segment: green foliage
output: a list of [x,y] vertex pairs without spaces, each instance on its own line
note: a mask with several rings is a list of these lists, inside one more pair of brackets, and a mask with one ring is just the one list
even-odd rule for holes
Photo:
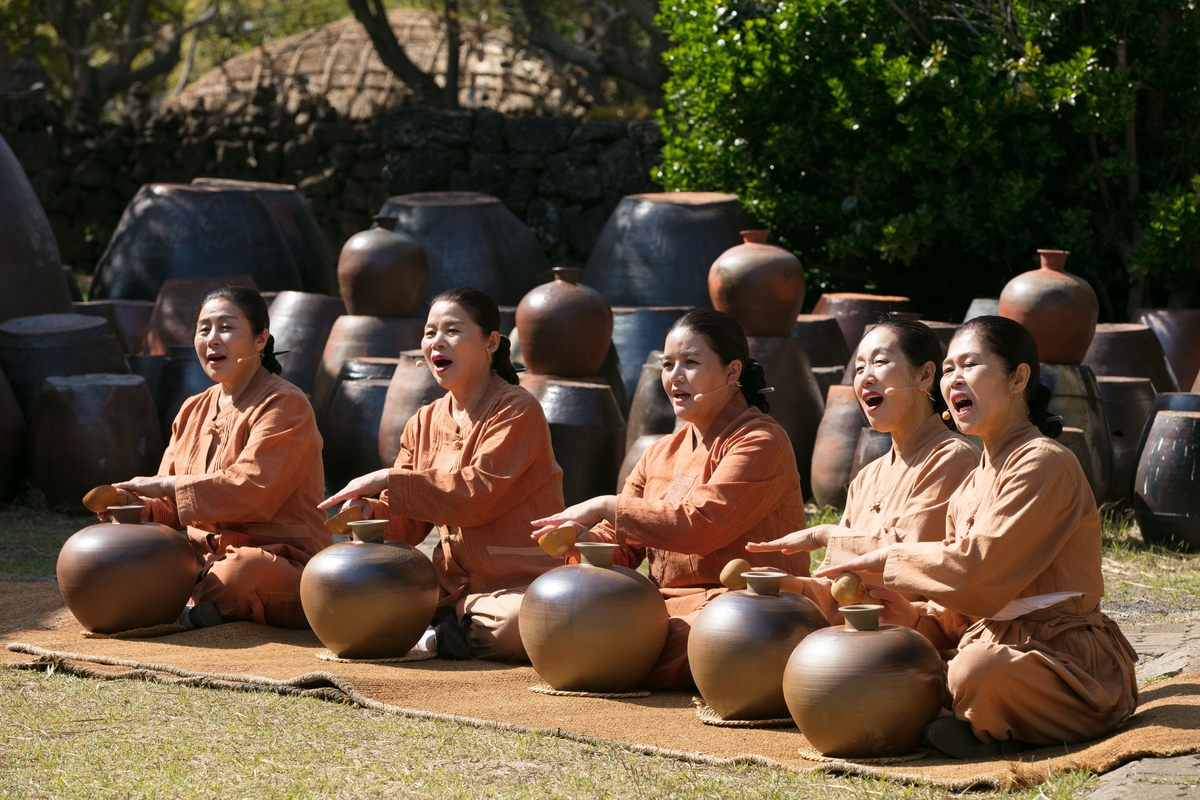
[[676,46],[665,55],[671,71],[663,120],[667,142],[660,177],[668,189],[737,191],[748,210],[800,255],[822,290],[872,288],[910,294],[927,314],[959,319],[971,296],[995,296],[1011,275],[1034,266],[1036,248],[1071,249],[1070,269],[1093,280],[1107,317],[1120,316],[1130,270],[1163,277],[1163,288],[1191,287],[1197,273],[1187,256],[1200,250],[1197,193],[1190,184],[1198,159],[1200,16],[1190,5],[1162,0],[1030,0],[942,2],[938,0],[721,0],[667,0],[659,20]]

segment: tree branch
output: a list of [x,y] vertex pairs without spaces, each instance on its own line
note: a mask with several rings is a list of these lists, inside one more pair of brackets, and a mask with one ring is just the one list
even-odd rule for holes
[[178,30],[167,43],[164,49],[151,62],[136,70],[119,72],[108,69],[109,64],[105,64],[101,69],[101,79],[99,84],[105,96],[110,96],[127,88],[137,82],[145,82],[168,73],[179,63],[183,38],[212,18],[217,9],[216,4],[210,4],[192,21]]
[[381,61],[414,92],[417,101],[444,108],[444,97],[433,76],[424,72],[409,59],[391,27],[381,0],[371,0],[371,7],[366,0],[346,0],[355,16],[368,34]]

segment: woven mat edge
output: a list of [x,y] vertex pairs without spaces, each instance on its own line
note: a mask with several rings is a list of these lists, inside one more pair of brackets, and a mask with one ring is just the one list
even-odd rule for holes
[[437,658],[437,653],[413,649],[403,656],[389,658],[367,659],[341,658],[335,655],[326,648],[317,651],[314,656],[320,660],[331,662],[353,664],[384,664],[418,662]]

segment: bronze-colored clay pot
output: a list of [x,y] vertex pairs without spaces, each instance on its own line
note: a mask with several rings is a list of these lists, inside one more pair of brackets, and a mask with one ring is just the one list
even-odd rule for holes
[[824,400],[803,348],[799,341],[790,337],[747,337],[751,357],[762,364],[768,386],[773,386],[775,391],[768,395],[770,414],[788,433],[797,463],[805,496],[811,496],[811,461],[817,432],[824,409]]
[[429,268],[429,280],[423,299],[427,302],[438,293],[457,286],[470,286],[485,292],[500,304],[516,304],[551,267],[534,233],[496,197],[480,193],[450,191],[417,193],[390,197],[379,211],[379,215],[398,219],[395,230],[412,237],[424,248]]
[[786,718],[789,714],[782,683],[785,666],[795,647],[812,632],[828,626],[828,621],[813,602],[798,594],[779,594],[784,572],[742,572],[748,585],[745,590],[729,592],[713,598],[697,615],[688,637],[688,658],[692,677],[704,700],[723,720],[757,720]]
[[740,232],[744,242],[727,250],[714,261],[708,275],[708,288],[714,309],[728,314],[738,321],[747,336],[790,336],[803,305],[805,294],[805,275],[799,260],[789,251],[767,243],[769,230],[745,230]]
[[1151,328],[1159,339],[1181,390],[1191,386],[1200,374],[1200,309],[1142,308],[1134,313],[1131,322],[1145,325]]
[[1052,397],[1048,408],[1049,412],[1063,417],[1062,425],[1080,428],[1084,433],[1090,454],[1087,459],[1080,459],[1098,504],[1102,503],[1108,495],[1112,479],[1112,444],[1099,387],[1094,374],[1089,366],[1042,363],[1040,368],[1041,382],[1051,389]]
[[1098,376],[1144,377],[1151,379],[1157,392],[1176,392],[1180,389],[1174,373],[1154,332],[1145,325],[1121,323],[1101,323],[1096,326],[1094,337],[1083,361]]
[[1109,502],[1124,502],[1132,498],[1133,480],[1137,465],[1137,446],[1140,434],[1145,425],[1154,404],[1156,394],[1153,384],[1146,378],[1098,376],[1097,380],[1109,429],[1112,446],[1113,474],[1108,497]]
[[881,316],[894,312],[908,312],[910,307],[910,301],[908,297],[857,293],[826,293],[821,296],[813,310],[813,314],[834,316],[843,334],[848,354],[854,353],[867,325],[878,322]]
[[891,434],[878,431],[868,426],[860,430],[851,468],[850,479],[851,483],[865,466],[887,454],[892,446]]
[[646,449],[663,437],[668,434],[645,434],[637,437],[627,449],[619,471],[615,489],[617,494],[621,493],[626,480],[636,466]]
[[840,371],[850,357],[838,320],[833,316],[822,314],[800,314],[796,316],[791,335],[801,342],[814,369],[825,367],[837,367]]
[[68,313],[12,318],[0,324],[0,366],[6,374],[25,419],[31,418],[34,404],[47,377],[100,373],[128,374],[130,370],[124,354],[111,327],[105,319]]
[[422,350],[410,350],[402,352],[394,370],[385,397],[377,440],[380,464],[390,468],[395,462],[400,450],[400,443],[405,426],[420,408],[444,396],[447,392],[436,381],[424,360]]
[[300,584],[301,601],[308,622],[321,642],[338,657],[372,659],[402,657],[419,641],[432,620],[439,598],[439,585],[433,565],[423,553],[407,544],[383,541],[387,520],[369,520],[349,523],[355,541],[331,545],[315,556],[305,565]]
[[617,205],[597,240],[585,268],[584,280],[599,291],[615,306],[709,306],[708,269],[721,253],[741,242],[740,231],[751,227],[752,223],[740,206],[737,195],[703,192],[667,192],[626,196]]
[[819,751],[829,757],[854,758],[892,757],[907,754],[919,744],[921,728],[941,711],[944,690],[943,663],[938,651],[925,637],[911,629],[893,625],[878,625],[880,605],[842,606],[846,625],[818,630],[801,641],[789,659],[783,675],[783,688],[788,708],[804,736]]
[[625,449],[626,424],[609,386],[577,381],[547,380],[524,385],[540,402],[549,425],[555,459],[563,471],[563,489],[565,502],[569,506],[599,495],[610,494],[616,482]]
[[519,331],[523,359],[529,372],[536,374],[556,375],[568,378],[591,377],[597,374],[608,351],[613,329],[613,315],[608,303],[597,291],[578,283],[579,269],[554,268],[554,281],[535,288],[524,296],[517,307],[516,326]]
[[255,192],[173,184],[144,184],[131,200],[98,263],[89,295],[94,299],[116,298],[154,300],[167,278],[187,279],[235,274],[249,275],[263,291],[306,290],[291,251],[267,207]]
[[42,491],[51,507],[79,511],[79,498],[95,486],[114,483],[142,475],[155,475],[163,452],[163,443],[153,399],[142,376],[127,374],[89,374],[63,377],[48,377],[34,407],[29,429],[29,476],[31,483]]
[[165,444],[170,442],[173,423],[184,403],[190,398],[206,390],[215,383],[204,371],[194,348],[188,345],[176,345],[168,348],[168,354],[162,362],[154,392],[155,401],[162,432],[162,440]]
[[312,392],[312,404],[319,424],[331,400],[335,382],[343,363],[348,359],[358,357],[377,357],[396,358],[401,351],[420,348],[424,324],[424,318],[400,317],[382,317],[343,315],[336,320],[327,340]]
[[655,350],[650,352],[641,369],[641,376],[637,382],[637,389],[631,402],[625,442],[627,450],[632,447],[634,440],[645,435],[670,433],[675,429],[676,417],[669,397],[662,386],[662,351]]
[[643,367],[652,351],[661,351],[668,331],[677,320],[693,308],[687,306],[639,307],[613,307],[613,327],[612,340],[618,354],[627,395],[631,400],[636,393]]
[[666,641],[668,614],[662,595],[650,580],[634,570],[611,565],[616,544],[580,543],[583,563],[557,567],[536,578],[525,592],[520,611],[520,633],[525,648],[535,670],[549,684],[559,691],[621,692],[632,690],[651,671]]
[[61,260],[54,233],[38,198],[24,171],[2,136],[0,136],[0,242],[4,243],[0,250],[0,322],[17,317],[44,314],[64,314],[70,312],[72,299],[65,284]]
[[212,291],[228,286],[240,286],[257,289],[254,280],[246,274],[230,274],[192,279],[168,279],[162,282],[144,337],[142,351],[149,354],[167,354],[168,348],[178,345],[193,345],[200,311],[205,297]]
[[1040,361],[1047,363],[1077,365],[1083,361],[1094,334],[1099,312],[1098,300],[1090,284],[1082,278],[1064,271],[1068,251],[1040,250],[1041,268],[1018,275],[1005,286],[999,301],[999,315],[1015,320],[1028,329],[1037,344]]
[[1153,418],[1137,469],[1134,485],[1133,501],[1135,517],[1145,541],[1175,550],[1200,550],[1200,493],[1197,489],[1195,464],[1200,443],[1200,413],[1183,411],[1161,411]]
[[332,492],[344,487],[351,479],[386,466],[380,461],[378,443],[384,405],[393,372],[400,359],[351,359],[343,364],[327,412],[319,424],[324,445],[322,453],[326,486]]
[[394,231],[395,217],[376,217],[371,228],[351,236],[343,247],[338,261],[337,274],[347,314],[392,317],[413,317],[418,313],[429,277],[429,267],[424,250],[414,237]]
[[304,198],[293,185],[214,178],[196,178],[190,183],[194,186],[205,186],[231,191],[252,191],[268,210],[294,259],[305,292],[333,295],[337,290],[336,276],[324,237]]
[[836,508],[844,508],[860,434],[869,425],[853,386],[835,385],[829,387],[824,412],[819,425],[812,456],[812,492],[817,503]]
[[94,524],[79,531],[69,538],[60,551],[56,571],[59,589],[69,609],[85,630],[102,633],[113,633],[175,622],[191,595],[199,572],[199,564],[186,536],[164,525],[140,522],[143,505],[109,508],[115,522]]
[[287,349],[289,353],[279,358],[283,368],[281,376],[308,394],[312,394],[326,343],[337,319],[346,313],[345,303],[338,298],[312,293],[286,291],[280,293],[270,307],[270,332],[274,336],[276,351]]
[[999,298],[974,298],[970,304],[963,318],[964,323],[976,317],[983,316],[999,316]]
[[19,493],[24,481],[24,460],[25,428],[24,417],[4,373],[0,370],[0,501],[8,502]]

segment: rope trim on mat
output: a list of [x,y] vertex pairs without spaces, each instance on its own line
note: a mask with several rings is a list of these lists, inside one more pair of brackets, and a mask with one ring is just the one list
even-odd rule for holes
[[322,649],[316,652],[315,657],[321,660],[331,662],[357,664],[382,664],[423,661],[438,657],[436,652],[419,650],[414,648],[403,656],[387,658],[368,659],[345,658],[337,656],[328,649]]
[[119,639],[152,638],[183,632],[189,629],[176,623],[166,623],[152,626],[127,630],[109,634],[83,630],[81,634],[84,638],[95,639]]
[[815,749],[807,746],[801,746],[798,750],[801,757],[807,760],[835,764],[887,765],[908,763],[924,759],[930,753],[921,747],[909,754],[901,756],[872,758],[856,758],[852,759],[831,757],[825,756]]
[[612,693],[557,690],[548,685],[542,684],[529,687],[529,690],[535,693],[551,696],[611,699],[639,698],[650,696],[650,692],[645,690],[620,693]]
[[696,715],[702,724],[718,727],[737,728],[772,728],[795,727],[795,722],[791,717],[786,718],[755,720],[727,720],[723,718],[700,698],[693,697],[692,701],[696,709]]

